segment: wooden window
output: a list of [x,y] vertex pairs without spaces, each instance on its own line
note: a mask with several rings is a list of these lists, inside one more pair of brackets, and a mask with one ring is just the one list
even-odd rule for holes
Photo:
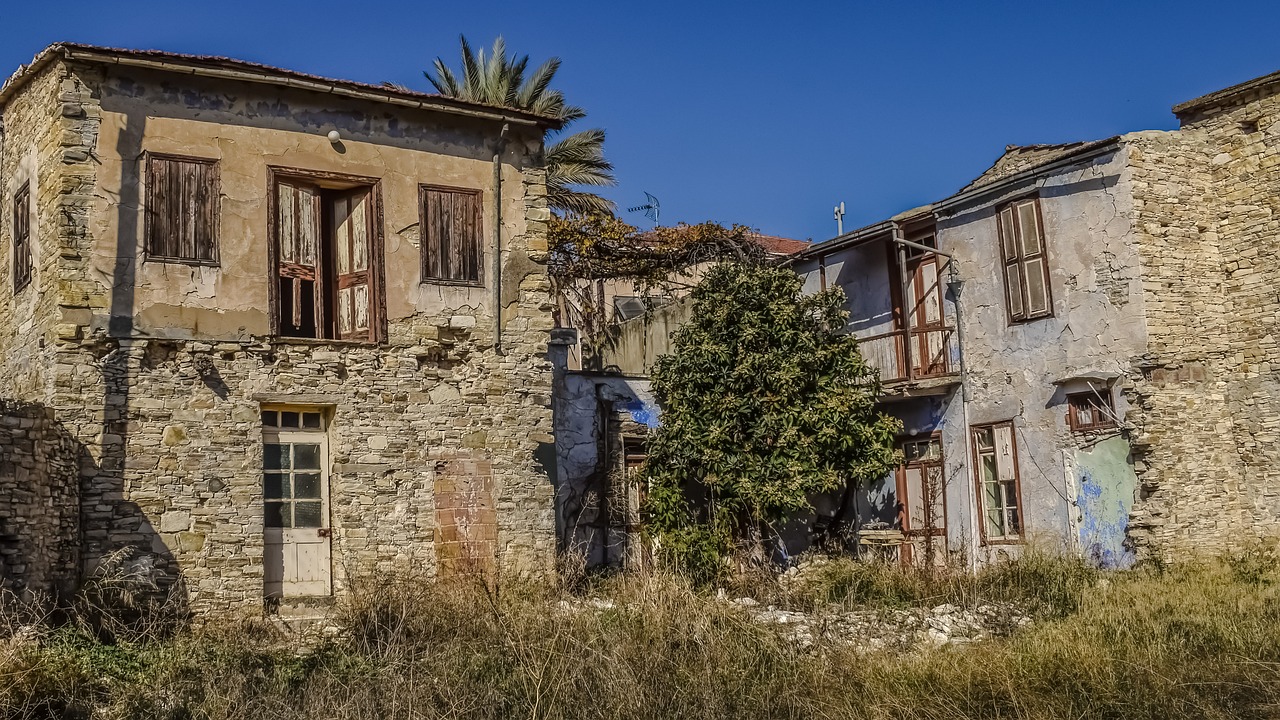
[[1012,421],[983,426],[975,426],[972,430],[973,436],[981,535],[984,543],[1004,543],[1020,541],[1023,533],[1022,505],[1020,499],[1020,482],[1016,454],[1016,443]]
[[14,196],[13,207],[13,274],[15,294],[26,286],[31,281],[33,264],[31,248],[30,223],[31,205],[29,183],[22,186]]
[[1110,389],[1101,389],[1069,394],[1067,398],[1069,408],[1068,422],[1072,432],[1084,432],[1116,427],[1115,414]]
[[481,196],[479,191],[423,185],[420,189],[420,219],[422,231],[422,275],[425,281],[477,285],[483,282],[482,260],[483,254],[481,223]]
[[1040,205],[1037,197],[1012,202],[1001,209],[998,215],[998,230],[1004,271],[1007,306],[1011,323],[1052,316],[1052,303],[1047,256]]
[[337,189],[320,186],[309,178],[278,178],[274,184],[274,229],[276,280],[276,330],[281,336],[309,338],[375,341],[381,336],[380,259],[378,204],[375,186],[365,185]]
[[218,263],[218,181],[216,161],[148,154],[146,158],[146,202],[145,245],[148,260],[212,265]]

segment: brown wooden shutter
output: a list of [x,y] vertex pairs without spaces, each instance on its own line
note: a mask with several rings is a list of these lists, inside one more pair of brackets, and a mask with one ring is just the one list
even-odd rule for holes
[[370,271],[371,261],[371,192],[367,187],[354,191],[335,200],[332,223],[336,257],[337,302],[336,315],[338,337],[343,339],[371,340],[374,325]]
[[277,270],[279,281],[279,330],[284,336],[322,337],[322,281],[320,269],[321,198],[318,188],[302,184],[279,182],[276,189],[276,232],[278,257]]
[[1003,263],[1008,307],[1011,320],[1017,321],[1026,319],[1022,278],[1022,267],[1019,261],[1018,242],[1013,208],[1010,206],[1000,210],[998,223],[1001,251]]
[[423,278],[471,284],[482,283],[481,198],[478,191],[423,187],[421,204]]
[[152,258],[204,263],[217,262],[217,179],[216,162],[151,155],[147,159],[147,234],[146,245],[148,256]]
[[30,237],[30,195],[29,184],[24,184],[14,196],[13,216],[14,238],[13,272],[15,292],[23,288],[30,281],[32,274],[32,259]]
[[1023,282],[1026,294],[1026,314],[1029,319],[1050,314],[1049,278],[1044,239],[1042,235],[1038,200],[1032,199],[1018,204],[1017,211]]

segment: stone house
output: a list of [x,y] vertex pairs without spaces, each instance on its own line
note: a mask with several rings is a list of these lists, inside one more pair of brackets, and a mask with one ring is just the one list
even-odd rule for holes
[[197,612],[320,604],[366,574],[402,568],[429,572],[543,572],[552,568],[556,549],[548,344],[553,308],[545,268],[547,206],[541,144],[554,119],[399,89],[330,79],[222,58],[56,44],[0,87],[0,257],[0,579],[11,592],[70,592],[109,555],[125,558],[129,571],[149,575]]
[[849,330],[862,338],[863,355],[882,371],[884,410],[903,420],[903,466],[852,502],[819,504],[824,521],[851,524],[863,544],[889,542],[909,555],[953,556],[981,563],[1033,541],[1077,552],[1108,566],[1126,566],[1140,556],[1168,558],[1195,552],[1218,553],[1280,532],[1280,349],[1280,302],[1267,267],[1280,239],[1280,72],[1176,106],[1180,130],[1131,133],[1098,141],[1008,148],[992,167],[951,197],[824,242],[799,255],[795,265],[811,290],[840,286],[848,293]]

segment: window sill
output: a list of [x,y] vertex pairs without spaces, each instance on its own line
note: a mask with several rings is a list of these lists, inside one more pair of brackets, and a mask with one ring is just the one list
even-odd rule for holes
[[420,281],[420,285],[435,285],[467,288],[482,289],[487,287],[483,282],[479,283],[464,281],[451,280],[432,278],[427,278]]
[[294,345],[314,347],[330,346],[345,347],[390,348],[390,344],[383,342],[354,340],[331,339],[281,336],[272,336],[268,341],[274,345]]
[[199,267],[221,268],[220,260],[201,260],[173,257],[169,257],[146,255],[143,262],[149,264],[153,263],[179,265]]
[[988,538],[984,538],[981,544],[984,546],[1000,546],[1019,545],[1024,544],[1024,540],[1020,537],[1012,536],[1014,537]]
[[1014,320],[1010,320],[1008,324],[1009,327],[1013,327],[1032,323],[1043,320],[1050,319],[1056,316],[1052,313],[1040,315],[1034,317]]

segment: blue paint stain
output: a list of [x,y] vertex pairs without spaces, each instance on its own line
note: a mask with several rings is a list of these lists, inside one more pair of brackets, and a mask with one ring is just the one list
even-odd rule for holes
[[634,400],[626,404],[625,408],[631,415],[633,421],[642,424],[651,429],[657,429],[660,425],[660,408],[655,405],[647,404],[640,400]]
[[1132,551],[1125,546],[1126,533],[1136,479],[1132,467],[1127,461],[1128,445],[1123,439],[1114,438],[1099,444],[1094,451],[1077,455],[1081,521],[1079,533],[1084,555],[1102,569],[1125,569],[1131,567],[1136,559]]

